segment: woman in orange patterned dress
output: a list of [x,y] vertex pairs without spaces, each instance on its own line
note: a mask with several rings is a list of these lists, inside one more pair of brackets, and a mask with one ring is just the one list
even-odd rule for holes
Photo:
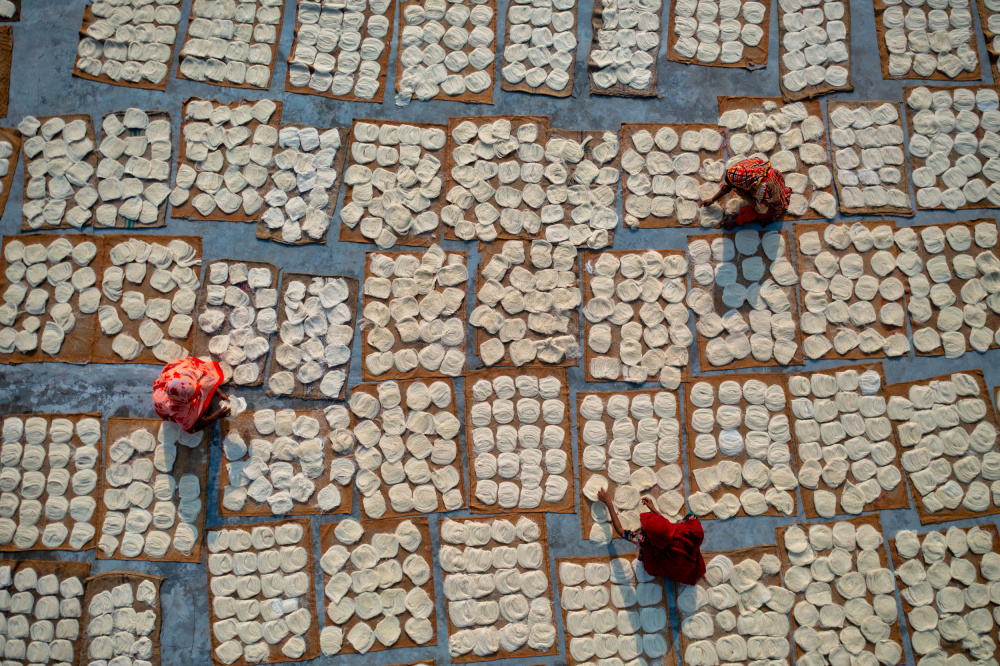
[[223,383],[223,372],[218,363],[188,356],[166,365],[153,385],[153,405],[158,415],[165,420],[175,422],[186,432],[191,433],[201,431],[230,413],[229,404],[222,404],[222,400],[230,400],[218,387]]
[[779,218],[787,209],[791,192],[787,186],[781,173],[771,167],[770,163],[757,158],[748,158],[727,169],[725,173],[725,179],[719,190],[713,197],[702,201],[701,206],[706,207],[716,202],[732,190],[737,190],[749,203],[723,225],[728,228],[753,223],[767,224]]

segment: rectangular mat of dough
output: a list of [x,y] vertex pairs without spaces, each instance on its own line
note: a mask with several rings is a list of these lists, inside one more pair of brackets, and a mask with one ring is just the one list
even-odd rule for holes
[[688,262],[683,250],[604,250],[583,252],[583,279],[584,369],[587,382],[624,380],[635,384],[658,379],[663,386],[676,387],[688,375],[690,347],[694,339],[689,326],[689,315],[686,303]]
[[[219,513],[225,517],[244,516],[306,515],[325,513],[351,513],[353,498],[351,483],[354,476],[353,448],[344,445],[343,439],[334,439],[348,423],[347,409],[338,405],[332,405],[325,410],[268,410],[248,411],[222,421],[222,444],[224,461],[221,466],[218,487]],[[272,431],[267,423],[272,415],[276,424]],[[282,501],[272,509],[271,498]],[[264,497],[263,501],[254,500],[255,495]],[[311,447],[306,457],[305,445]],[[258,429],[259,422],[264,432]]]
[[[33,362],[61,362],[84,364],[91,360],[91,340],[98,325],[96,313],[102,294],[95,284],[102,272],[104,239],[95,235],[73,234],[33,234],[16,237],[7,235],[3,240],[3,255],[0,259],[0,286],[6,302],[0,309],[2,324],[8,328],[1,338],[0,364],[13,364]],[[72,274],[65,280],[58,280],[60,298],[69,295],[70,310],[66,313],[58,312],[55,318],[52,313],[58,303],[57,290],[48,279],[48,270],[63,271],[59,266],[68,263]],[[58,350],[42,344],[46,327],[58,337],[53,326],[61,328],[64,336]],[[26,309],[27,299],[37,293],[32,305],[33,314]],[[27,270],[36,266],[45,267],[45,274],[35,268],[29,278]],[[38,329],[30,330],[32,319],[39,319]]]
[[[555,246],[543,241],[506,241],[479,245],[481,262],[476,281],[476,309],[469,319],[475,330],[477,354],[485,366],[519,367],[525,365],[563,366],[569,367],[578,365],[580,356],[578,343],[580,320],[579,251],[569,243],[561,243]],[[515,290],[520,298],[502,296],[498,288]],[[533,304],[526,302],[528,296],[536,296],[540,299]],[[545,278],[544,289],[537,289],[540,278]],[[558,297],[568,305],[557,305],[554,299]],[[491,333],[493,325],[498,321],[502,323]]]
[[[184,113],[181,125],[181,138],[174,190],[171,194],[172,217],[201,221],[208,220],[242,222],[256,222],[264,203],[263,196],[271,190],[270,177],[275,170],[273,154],[281,150],[266,130],[258,132],[259,126],[267,124],[277,133],[281,126],[282,102],[269,100],[244,100],[225,104],[209,99],[188,98],[183,105]],[[217,198],[220,192],[243,198],[230,214],[218,207]],[[225,174],[234,166],[239,167],[240,179],[231,174],[234,187],[243,186],[236,195],[220,175]],[[242,123],[232,123],[232,111],[237,111],[239,121],[250,111],[251,119]],[[202,206],[208,212],[204,214],[193,204],[196,199],[207,202]],[[234,132],[238,126],[250,131],[250,137]],[[254,139],[260,138],[258,153],[251,153]],[[243,149],[250,140],[251,146],[244,155]],[[211,111],[206,114],[208,104],[212,105]],[[233,163],[233,158],[244,164]],[[231,111],[221,111],[224,106]]]
[[[975,28],[972,22],[971,3],[966,0],[957,0],[936,9],[929,6],[892,5],[882,0],[874,0],[875,20],[877,39],[883,79],[926,79],[938,81],[977,81],[981,79],[981,74]],[[913,33],[932,33],[936,30],[950,32],[955,28],[964,29],[969,38],[957,48],[937,50],[951,44],[942,44],[933,49],[926,39],[918,47],[924,51],[916,55],[929,55],[928,65],[918,70],[914,67],[915,59],[906,57],[906,53],[912,54],[916,49],[909,48]],[[893,28],[904,37],[906,43],[890,50],[887,40],[888,33]],[[941,28],[930,25],[931,12],[942,14],[941,18],[948,21]],[[955,65],[955,75],[948,75],[940,67],[943,58],[948,58],[944,62]],[[916,13],[908,23],[905,18],[912,8]],[[918,21],[925,27],[911,30],[910,25],[918,25]],[[964,26],[958,22],[962,16],[966,22]],[[975,65],[971,69],[967,63]]]
[[[459,421],[453,380],[447,379],[388,381],[358,384],[351,389],[349,426],[356,441],[355,458],[359,470],[355,484],[359,489],[363,513],[367,519],[393,518],[432,513],[450,512],[467,507],[458,442],[462,425]],[[397,464],[388,466],[380,464],[384,458],[397,458]],[[394,487],[402,490],[394,494]]]
[[[680,461],[680,438],[679,395],[677,390],[645,389],[645,390],[577,393],[577,425],[579,433],[580,459],[578,474],[580,484],[581,528],[583,538],[600,545],[611,543],[613,533],[608,511],[596,494],[605,486],[615,503],[623,529],[637,529],[641,526],[639,515],[639,495],[644,494],[654,500],[659,512],[672,520],[679,520],[684,506],[683,470]],[[622,437],[614,429],[618,422]]]
[[[438,644],[431,542],[428,518],[373,520],[362,523],[347,517],[340,522],[323,524],[320,528],[320,566],[323,570],[325,619],[324,633],[339,636],[340,650],[324,652],[324,656],[373,653],[388,649],[430,647]],[[351,577],[364,576],[358,586],[365,590],[376,584],[376,597],[365,597],[374,591],[359,592],[353,587]],[[341,579],[348,588],[340,595],[335,591],[334,578]],[[431,633],[420,643],[409,634],[427,630]],[[359,596],[366,602],[364,616],[359,613]],[[348,527],[362,530],[358,537]],[[368,609],[370,603],[380,604]]]
[[[166,226],[167,199],[169,195],[170,166],[173,154],[169,111],[142,111],[135,108],[108,114],[102,120],[101,141],[98,149],[102,156],[97,182],[98,200],[94,224],[95,228],[142,229]],[[138,181],[142,188],[137,191],[124,189],[125,185],[133,186],[133,181]],[[139,201],[139,211],[130,210]]]
[[[514,3],[508,5],[503,53],[500,65],[501,89],[505,91],[515,91],[560,97],[569,97],[573,93],[576,53],[579,45],[577,41],[578,0],[561,0],[550,8]],[[545,46],[536,45],[532,39],[535,29],[546,28],[551,31],[551,42]],[[530,82],[527,77],[528,72],[532,74]]]
[[[201,236],[148,236],[153,242],[120,236],[106,237],[101,259],[104,270],[101,279],[103,295],[102,304],[112,308],[122,326],[119,332],[106,334],[98,321],[95,326],[92,347],[94,362],[111,363],[164,364],[185,356],[191,352],[194,332],[194,317],[201,272],[202,240]],[[126,263],[139,268],[132,280],[125,274],[120,298],[113,302],[108,295],[112,268],[129,268]],[[123,304],[128,293],[139,293],[147,310],[132,320]],[[130,349],[131,343],[116,342],[120,336],[127,336],[138,344],[138,348]],[[153,317],[148,313],[152,301],[158,302]],[[153,286],[154,276],[161,289]],[[160,329],[158,335],[152,328]],[[154,344],[146,345],[147,339]]]
[[[902,454],[901,460],[921,524],[935,524],[967,518],[991,516],[1000,513],[1000,507],[991,500],[992,469],[983,470],[984,455],[1000,453],[996,442],[997,418],[981,369],[975,369],[946,375],[887,386],[888,410]],[[925,438],[933,436],[942,441],[942,452],[928,461],[919,453],[927,448],[917,445]],[[912,404],[911,397],[917,398],[918,409]],[[941,498],[948,500],[952,507],[945,505]],[[925,420],[924,425],[910,416]],[[974,498],[971,508],[968,497]],[[962,405],[963,415],[957,412]]]
[[[900,448],[889,419],[885,417],[885,389],[887,384],[881,362],[836,367],[820,372],[789,374],[787,381],[791,404],[789,410],[797,460],[800,491],[808,518],[829,518],[834,515],[856,513],[843,507],[842,498],[850,483],[863,497],[862,512],[909,508],[909,503],[899,466]],[[819,494],[834,498],[834,505],[821,514],[816,506]]]
[[[829,590],[830,603],[843,606],[849,601],[841,592],[841,585],[857,584],[859,577],[862,588],[857,591],[870,608],[878,601],[884,613],[897,613],[893,594],[894,582],[884,544],[883,527],[878,513],[838,521],[776,528],[776,537],[785,587],[795,592],[795,605],[809,603],[810,598],[824,600],[814,594],[824,595]],[[786,548],[785,540],[790,530],[802,530],[807,541],[806,554],[812,553],[813,559],[824,556],[829,557],[838,547],[833,545],[823,550],[817,550],[807,543],[810,530],[824,527],[832,530],[836,524],[848,524],[854,528],[853,535],[865,525],[880,536],[877,547],[868,551],[875,555],[865,555],[866,561],[860,564],[862,549],[855,543],[855,548],[850,552],[851,564],[847,574],[858,573],[858,577],[830,573],[834,578],[828,583],[815,582],[811,584],[822,587],[799,589],[789,581],[790,570],[794,568],[798,574],[803,568],[809,572],[808,557],[798,558]],[[796,660],[801,660],[806,652],[798,640],[810,640],[816,637],[812,633],[822,631],[822,627],[814,629],[799,624],[794,608],[789,615],[792,631],[792,639]],[[878,645],[867,638],[856,623],[845,617],[843,623],[844,629],[838,632],[838,637],[849,629],[852,637],[859,640],[858,653],[870,653],[873,660]],[[884,639],[902,647],[899,618],[883,629],[888,634]],[[863,570],[872,571],[878,569],[885,573],[877,575],[879,595],[874,594],[866,583],[874,577],[859,573]],[[813,603],[818,608],[826,604]],[[866,614],[866,619],[873,616]],[[852,579],[851,583],[843,582]]]
[[615,230],[619,225],[620,219],[617,210],[617,187],[620,165],[620,143],[617,131],[601,130],[572,130],[553,128],[547,132],[545,147],[546,182],[548,186],[546,200],[552,202],[545,207],[545,239],[551,242],[561,242],[567,239],[576,246],[595,248],[610,247],[613,243]]
[[[276,156],[270,169],[269,181],[281,187],[264,186],[266,197],[258,215],[253,215],[257,219],[256,238],[288,245],[325,244],[339,194],[346,154],[347,128],[312,127],[297,123],[287,123],[280,126],[278,145],[273,149],[281,155]],[[279,194],[277,190],[286,187],[293,196]],[[308,150],[303,149],[302,135],[308,136]],[[318,133],[318,141],[312,131]]]
[[[35,119],[42,126],[36,130],[30,122],[31,116],[25,118],[18,126],[23,138],[21,146],[23,163],[25,168],[22,195],[21,232],[57,229],[72,229],[77,231],[90,224],[96,198],[98,157],[93,122],[90,114],[66,114],[59,116],[40,116]],[[71,162],[63,177],[57,179],[48,170],[49,159],[64,159]],[[66,198],[58,198],[50,193],[54,187],[68,188]]]
[[[1000,149],[1000,142],[996,141],[993,130],[1000,129],[995,120],[998,96],[994,87],[987,85],[964,85],[960,87],[948,86],[929,86],[907,87],[902,89],[908,134],[908,153],[917,206],[921,210],[983,209],[1000,207],[1000,174],[991,163],[982,159],[985,147],[989,153]],[[935,108],[930,106],[936,94],[942,104],[949,100],[953,111],[956,95],[967,120],[977,122],[971,132],[961,132],[957,122],[946,132],[934,116]],[[942,151],[934,152],[934,140],[940,137],[952,149],[946,153]],[[955,150],[955,141],[962,141],[962,150]],[[983,146],[977,149],[972,146],[973,140]],[[944,160],[934,159],[936,155]]]
[[[722,233],[688,236],[688,258],[691,264],[692,286],[686,301],[695,314],[699,367],[703,371],[802,364],[802,337],[798,315],[798,277],[791,263],[791,251],[784,233],[780,231],[765,232],[762,236],[757,230],[742,230],[734,234]],[[763,297],[757,288],[749,290],[763,278],[773,282],[771,289]],[[716,273],[724,263],[734,267],[723,272],[725,285],[720,285]],[[734,310],[740,317],[727,320],[722,316]],[[709,359],[709,346],[716,350],[714,363]],[[753,344],[760,339],[758,352],[754,355]],[[780,336],[774,329],[780,325]],[[754,304],[764,306],[754,310]]]
[[444,169],[447,136],[445,124],[386,121],[364,118],[354,120],[348,135],[347,166],[344,202],[340,212],[340,242],[376,243],[380,249],[388,249],[396,245],[428,247],[441,241],[441,212],[445,205],[444,179],[449,176]]
[[[353,336],[357,319],[358,279],[339,276],[323,276],[301,273],[284,272],[282,276],[282,282],[276,307],[278,332],[270,358],[268,394],[308,399],[338,400],[344,399],[350,363],[350,351],[355,343]],[[329,309],[321,307],[327,320],[326,333],[321,334],[322,326],[317,320],[310,334],[303,329],[304,344],[314,340],[324,345],[323,354],[313,362],[319,366],[322,374],[319,379],[304,383],[303,378],[309,379],[310,375],[302,375],[302,369],[309,363],[304,354],[296,361],[294,351],[281,352],[290,354],[284,366],[278,359],[279,349],[297,344],[292,342],[298,336],[292,324],[286,327],[289,342],[285,342],[281,335],[282,326],[288,322],[290,310],[284,299],[293,281],[298,281],[306,285],[306,298],[312,298],[308,290],[321,280],[341,281],[346,285],[348,293],[346,300]],[[339,326],[340,335],[347,338],[346,343],[328,342],[334,325]],[[284,372],[292,377],[291,392],[287,391],[287,380],[274,380],[275,376]],[[345,320],[342,306],[347,306],[349,317]],[[342,323],[332,324],[328,321],[330,316]]]
[[[818,97],[827,94],[854,89],[851,71],[851,19],[849,3],[840,0],[824,2],[817,6],[806,7],[786,0],[784,4],[778,1],[779,81],[783,99],[787,102]],[[810,79],[820,75],[824,76],[816,83],[811,83]],[[820,66],[824,71],[812,70],[812,66]],[[806,75],[804,71],[816,71],[813,76]]]
[[[625,225],[631,228],[647,228],[719,226],[722,219],[722,207],[714,205],[706,209],[700,208],[700,201],[714,195],[722,183],[725,171],[722,148],[722,136],[715,125],[695,123],[665,124],[627,123],[622,125],[623,152],[621,162],[623,186]],[[676,190],[683,187],[683,194]]]
[[[552,582],[549,578],[549,552],[545,516],[509,513],[505,515],[454,519],[447,518],[439,523],[440,548],[438,553],[445,589],[460,584],[462,580],[451,580],[473,573],[509,580],[509,575],[500,576],[501,570],[516,571],[519,575],[520,593],[530,599],[527,618],[516,625],[502,617],[491,617],[479,624],[475,616],[475,603],[505,601],[504,589],[515,592],[512,585],[500,582],[490,594],[468,601],[446,601],[449,644],[452,663],[462,663],[554,655],[559,652],[556,624],[553,617]],[[494,651],[477,654],[472,650],[477,646],[476,630],[489,628],[496,630],[505,636]],[[505,644],[518,647],[513,650],[504,649]],[[527,636],[522,632],[526,624],[529,630]],[[471,569],[468,561],[474,557],[475,561]],[[455,623],[461,619],[462,627]]]
[[[473,513],[490,513],[515,509],[521,512],[574,513],[573,479],[569,387],[566,369],[526,367],[514,372],[507,368],[481,369],[469,372],[465,377],[465,420],[470,430],[466,443],[471,487],[470,508]],[[525,493],[530,489],[539,496],[526,498]],[[513,497],[498,497],[511,491],[517,491]]]
[[724,519],[736,516],[789,516],[797,514],[797,500],[794,492],[797,482],[790,441],[788,397],[784,373],[755,373],[751,374],[729,374],[689,379],[685,389],[685,424],[690,495],[687,499],[689,510],[705,520]]
[[[84,581],[91,575],[91,562],[59,561],[47,561],[19,559],[15,560],[0,560],[0,575],[9,587],[15,577],[23,581],[23,586],[35,578],[30,588],[22,589],[30,598],[32,610],[43,597],[53,597],[52,591],[59,595],[54,597],[57,601],[51,621],[54,630],[52,634],[53,640],[48,643],[49,658],[65,658],[66,663],[75,664],[80,656],[81,636],[87,632],[82,624],[82,616],[85,611],[84,602]],[[19,616],[27,621],[34,614],[30,612]],[[12,620],[16,615],[8,612],[7,619]],[[38,581],[43,579],[42,588],[38,587]],[[18,592],[16,587],[8,592]],[[20,665],[23,661],[11,661]]]
[[[130,609],[139,615],[154,614],[152,627],[139,627],[135,622],[130,630],[120,626],[115,627],[115,639],[122,641],[121,632],[132,638],[130,655],[149,662],[154,666],[160,666],[161,660],[160,632],[162,623],[161,586],[165,578],[129,571],[108,571],[85,579],[84,613],[81,619],[81,635],[79,641],[81,660],[114,655],[113,637],[96,633],[106,620],[99,615],[113,614],[120,609]],[[107,608],[106,612],[97,614]]]
[[[449,118],[444,170],[447,176],[445,186],[447,203],[460,209],[451,214],[448,205],[443,213],[444,235],[447,240],[479,240],[487,242],[498,239],[530,238],[538,234],[542,224],[539,215],[523,198],[526,190],[536,203],[545,201],[545,192],[536,182],[530,183],[522,178],[522,173],[532,180],[543,175],[544,146],[549,130],[549,118],[545,116],[467,116]],[[517,173],[508,173],[501,180],[499,166],[512,162],[518,165]],[[490,178],[483,178],[474,168],[479,159],[489,163],[479,171]],[[480,157],[489,153],[493,155],[492,159]]]
[[[94,549],[97,541],[95,533],[99,517],[97,507],[103,472],[102,464],[101,412],[69,414],[25,414],[4,416],[2,431],[4,443],[19,444],[22,450],[19,460],[8,465],[12,472],[6,475],[19,495],[34,497],[40,516],[32,523],[19,524],[28,508],[22,503],[10,519],[4,519],[4,531],[11,535],[7,542],[0,545],[0,552],[72,550],[78,551]],[[50,519],[42,507],[49,503],[55,505],[57,496],[66,500],[66,516],[61,520]],[[49,463],[54,457],[57,461],[64,455],[67,462],[62,468],[65,472],[56,484],[57,468]],[[61,430],[54,439],[52,431],[53,424]],[[25,457],[31,464],[25,465]]]
[[[0,154],[6,154],[5,158],[0,158],[0,173],[4,173],[0,178],[0,217],[4,212],[13,183],[13,179],[20,155],[21,141],[21,135],[17,130],[0,127]],[[10,27],[0,26],[0,63],[2,65],[3,31],[12,29]],[[0,76],[0,96],[3,89],[2,78]],[[0,105],[0,113],[4,109]],[[2,104],[2,97],[0,97],[0,104]]]
[[[443,100],[473,104],[493,104],[496,62],[497,0],[479,0],[466,4],[464,0],[456,0],[442,17],[440,9],[426,0],[401,0],[400,5],[400,20],[397,35],[396,104],[404,106],[419,100]],[[442,19],[445,24],[468,33],[465,40],[441,39],[439,44],[429,36],[423,40],[424,48],[416,38],[417,32],[408,33],[404,25],[431,30],[433,34],[445,34],[427,26]],[[444,60],[446,80],[436,84],[431,63],[440,63]],[[462,52],[465,57],[453,55]],[[433,40],[437,47],[430,46]]]
[[[285,91],[319,96],[344,101],[382,103],[384,97],[396,3],[388,0],[376,0],[348,6],[352,14],[360,14],[360,24],[341,34],[343,19],[331,5],[324,10],[319,3],[303,0],[296,2],[296,17],[293,42],[289,55],[285,81]],[[356,34],[355,43],[347,45],[337,39],[345,34]],[[354,70],[337,66],[353,58]]]
[[[444,251],[436,245],[423,252],[366,252],[363,280],[363,317],[373,325],[362,334],[362,380],[367,381],[458,376],[464,371],[466,360],[466,316],[465,300],[468,277],[466,252]],[[419,288],[416,281],[416,271],[435,273],[429,289]],[[412,318],[417,324],[401,332],[397,323],[405,317],[391,314],[400,308],[406,308],[406,319]],[[428,329],[428,341],[424,342],[418,329],[431,327],[438,317],[446,318],[440,333]],[[387,364],[390,355],[393,364]]]
[[[258,386],[263,383],[268,354],[272,346],[272,335],[278,330],[277,311],[283,305],[278,299],[278,267],[266,262],[225,259],[209,263],[200,294],[194,334],[193,355],[218,362],[223,372],[224,381],[241,386]],[[253,281],[247,278],[252,271]],[[246,354],[248,346],[252,357]]]
[[[674,647],[669,627],[670,619],[662,577],[649,576],[639,559],[630,553],[618,557],[609,556],[556,558],[556,568],[561,604],[564,636],[569,666],[580,666],[594,658],[599,647],[600,653],[623,659],[638,654],[670,665],[674,659]],[[599,614],[599,619],[610,625],[614,615],[622,619],[621,625],[595,627],[590,614]],[[588,603],[586,592],[597,594],[598,598]],[[573,629],[569,626],[571,618],[575,618]]]
[[[162,2],[155,5],[137,0],[128,0],[117,3],[94,3],[85,5],[78,48],[74,58],[73,76],[88,80],[119,86],[161,91],[166,89],[175,49],[182,8],[175,3]],[[126,9],[127,13],[123,14],[115,8]]]
[[[730,650],[726,663],[747,665],[759,658],[789,658],[768,651],[768,640],[786,641],[784,649],[788,650],[789,633],[787,617],[794,597],[782,584],[777,547],[771,544],[724,551],[702,552],[707,568],[706,575],[693,586],[674,583],[674,598],[680,621],[679,646],[683,666],[692,666],[700,662],[696,656],[704,653],[703,648],[711,647],[715,652]],[[729,607],[718,609],[710,603],[710,595],[734,593],[734,585],[739,587],[738,602]],[[774,619],[778,624],[766,635],[750,633],[749,623],[753,617]],[[702,639],[707,627],[698,628],[694,616],[707,616],[711,622],[712,634]],[[723,629],[727,620],[735,625],[728,630]],[[735,617],[723,619],[727,609]],[[686,629],[699,638],[689,638]],[[740,565],[751,560],[757,565]],[[754,580],[758,567],[760,575]]]
[[993,75],[993,82],[1000,81],[1000,69],[998,69],[998,58],[1000,58],[1000,44],[995,39],[1000,32],[1000,19],[996,18],[1000,11],[1000,4],[993,0],[984,0],[976,3],[978,10],[980,27],[985,39],[988,58]]
[[[286,518],[279,521],[229,525],[209,530],[206,539],[208,554],[207,574],[212,661],[216,666],[245,666],[256,663],[276,663],[309,661],[321,655],[315,590],[313,543],[310,522],[307,518],[294,519]],[[263,625],[283,619],[305,628],[299,633],[291,631],[272,644],[259,639],[252,644],[265,648],[248,658],[245,651],[252,646],[244,643],[236,630],[241,616],[235,614],[241,601],[255,601],[259,607],[259,612],[246,621],[259,621]],[[260,579],[261,584],[256,595],[244,596],[257,586],[253,585],[242,596],[229,588],[238,584],[230,579],[238,556],[244,569],[255,569],[250,575]],[[237,607],[229,608],[223,598],[235,600]],[[268,589],[263,588],[265,577],[268,581]],[[281,567],[283,558],[287,565]]]
[[900,255],[906,262],[900,267],[909,273],[907,298],[913,345],[918,356],[935,356],[944,354],[949,358],[957,358],[971,351],[983,352],[998,346],[995,336],[1000,327],[1000,316],[990,305],[1000,298],[986,290],[995,288],[989,277],[1000,264],[997,247],[997,224],[995,219],[984,218],[977,220],[904,228],[897,232],[898,237],[913,245],[914,250]]
[[[714,2],[707,6],[691,0],[686,0],[673,7],[669,17],[667,58],[671,61],[706,66],[733,68],[760,69],[766,67],[768,60],[768,36],[770,21],[770,4],[749,0],[721,3]],[[719,22],[736,23],[731,29],[737,33],[721,35],[719,31]],[[697,29],[706,25],[715,25],[716,31],[703,33]],[[699,15],[705,20],[699,25]]]
[[[938,557],[929,558],[920,547],[913,554],[907,549],[905,558],[899,551],[898,537],[889,539],[890,552],[898,583],[903,610],[907,617],[907,625],[912,649],[915,630],[912,613],[916,609],[912,602],[918,600],[907,583],[898,573],[904,566],[913,577],[921,577],[921,584],[927,581],[926,569],[944,567],[949,575],[946,587],[934,590],[934,598],[927,606],[936,611],[940,619],[960,617],[969,629],[966,639],[950,640],[938,634],[938,646],[945,655],[964,657],[972,661],[977,655],[989,659],[1000,639],[1000,631],[995,620],[989,623],[989,631],[975,632],[970,625],[975,623],[978,628],[984,628],[985,620],[994,618],[1000,605],[992,595],[981,593],[994,585],[996,573],[983,568],[984,557],[989,554],[994,561],[1000,549],[1000,534],[995,523],[985,522],[969,528],[949,527],[946,536],[940,532],[916,534],[916,539],[922,544],[927,543],[943,550]],[[954,614],[957,607],[955,596],[951,596],[950,605],[944,606],[939,600],[945,599],[944,589],[957,596],[960,601],[964,595],[962,610]],[[954,572],[971,578],[970,582],[956,578],[952,573],[952,567],[956,560],[962,560],[972,567],[958,565]],[[960,549],[963,542],[967,550],[960,556],[947,545],[952,538]],[[967,542],[970,535],[978,541],[973,551]],[[930,534],[936,534],[940,539],[929,540]],[[975,608],[969,603],[976,594]]]
[[[830,171],[831,165],[821,106],[819,100],[808,100],[785,104],[780,97],[739,97],[719,96],[719,125],[725,136],[724,146],[727,166],[732,166],[738,160],[759,153],[763,153],[784,176],[787,185],[792,191],[788,209],[780,219],[796,221],[813,219],[834,218],[837,208]],[[734,215],[744,203],[735,193],[728,197],[726,212]],[[750,115],[745,118],[740,111]]]
[[[615,0],[594,5],[591,19],[592,37],[587,62],[590,84],[590,94],[626,97],[657,97],[657,60],[663,32],[662,20],[663,4],[661,0],[644,0],[630,4]],[[633,59],[636,54],[642,53],[638,60],[641,65],[630,72],[621,70],[614,62],[613,50],[619,45],[621,32],[628,29],[618,23],[619,9],[631,8],[637,15],[637,22],[633,29],[635,40]],[[602,42],[601,34],[606,34]]]
[[863,359],[905,356],[911,345],[906,334],[904,293],[907,288],[906,275],[894,265],[899,251],[894,241],[895,223],[887,220],[847,223],[805,223],[794,225],[796,263],[802,274],[800,324],[804,334],[803,345],[805,356],[811,359]]
[[[838,167],[834,177],[841,214],[847,215],[888,215],[912,217],[914,213],[906,167],[903,126],[899,114],[899,103],[886,101],[832,101],[828,101],[828,120],[834,160]],[[880,195],[864,194],[871,187],[882,188],[887,198],[885,203],[867,198]],[[864,164],[866,157],[870,164]]]
[[[284,4],[278,0],[248,0],[235,5],[217,2],[192,7],[176,77],[214,85],[255,90],[266,90],[270,87],[283,24]],[[217,40],[222,40],[226,50],[221,59],[215,52]],[[236,27],[232,33],[219,23],[233,21]]]
[[[205,510],[208,502],[209,432],[186,434],[173,423],[157,419],[110,417],[108,422],[103,464],[105,475],[99,507],[101,523],[101,533],[96,553],[97,559],[165,561],[201,563],[205,519]],[[131,529],[126,520],[140,509],[148,511],[153,519],[142,532]],[[146,544],[153,533],[167,538],[167,545],[162,555],[158,556]],[[124,552],[126,536],[131,542],[130,551],[139,548],[140,552]],[[156,516],[156,508],[170,507],[165,516]],[[193,539],[189,549],[184,542],[178,548],[177,539]],[[109,522],[108,516],[113,510],[120,521]],[[135,442],[145,447],[152,445],[154,449],[140,450],[135,447]],[[135,498],[128,496],[134,484]],[[164,476],[164,484],[157,483]]]

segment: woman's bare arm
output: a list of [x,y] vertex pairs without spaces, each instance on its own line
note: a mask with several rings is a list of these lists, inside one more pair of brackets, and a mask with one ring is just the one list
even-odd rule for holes
[[713,204],[729,192],[732,188],[727,182],[723,182],[715,195],[708,199],[701,201],[701,207],[706,207]]
[[598,492],[598,497],[606,506],[610,515],[611,521],[616,534],[620,537],[623,535],[623,530],[618,516],[615,509],[611,498],[606,489],[603,489]]
[[658,510],[656,506],[654,501],[649,497],[643,497],[642,500],[642,504],[648,508],[651,512],[663,516]]

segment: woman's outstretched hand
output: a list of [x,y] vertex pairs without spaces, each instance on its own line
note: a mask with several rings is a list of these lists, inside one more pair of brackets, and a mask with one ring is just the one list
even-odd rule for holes
[[598,491],[598,499],[610,508],[613,503],[611,498],[606,488],[602,488],[602,489]]
[[647,507],[651,512],[655,513],[659,513],[652,498],[648,497],[643,497],[641,501],[643,505]]

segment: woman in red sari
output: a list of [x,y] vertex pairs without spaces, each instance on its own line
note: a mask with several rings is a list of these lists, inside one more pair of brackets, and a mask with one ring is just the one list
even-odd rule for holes
[[216,361],[206,361],[193,357],[186,357],[166,365],[153,385],[153,405],[158,415],[165,420],[175,422],[187,433],[199,432],[230,413],[230,406],[221,402],[230,398],[218,388],[223,382],[223,372]]
[[787,210],[791,192],[785,184],[782,174],[771,167],[770,163],[757,158],[748,158],[727,169],[724,182],[717,193],[709,199],[702,201],[702,207],[706,207],[714,203],[734,189],[749,201],[726,226],[740,226],[750,223],[766,224],[777,219]]
[[639,546],[640,550],[638,558],[642,562],[647,573],[654,576],[663,576],[673,581],[693,586],[704,574],[706,568],[700,549],[705,536],[700,521],[690,513],[680,523],[672,523],[658,512],[651,498],[643,498],[642,502],[650,511],[640,514],[641,527],[637,530],[623,530],[611,498],[605,488],[598,492],[598,498],[606,505],[615,531],[618,536]]

